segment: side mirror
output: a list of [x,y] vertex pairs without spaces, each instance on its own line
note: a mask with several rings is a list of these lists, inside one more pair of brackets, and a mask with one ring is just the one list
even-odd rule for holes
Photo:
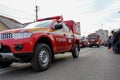
[[56,24],[53,29],[56,30],[64,28],[63,27],[63,25],[61,24]]

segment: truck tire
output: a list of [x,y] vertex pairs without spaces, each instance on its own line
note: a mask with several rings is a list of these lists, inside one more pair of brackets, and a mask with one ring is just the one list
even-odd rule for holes
[[76,44],[75,43],[75,47],[73,51],[72,50],[72,54],[73,58],[78,58],[80,49],[79,50],[79,46]]
[[12,63],[13,62],[3,61],[4,62],[0,61],[0,65],[2,68],[9,67]]
[[34,55],[31,62],[32,67],[34,70],[35,71],[39,72],[40,71],[44,71],[48,69],[51,63],[51,51],[48,45],[43,43],[39,43],[41,44],[37,44],[37,46],[35,48]]

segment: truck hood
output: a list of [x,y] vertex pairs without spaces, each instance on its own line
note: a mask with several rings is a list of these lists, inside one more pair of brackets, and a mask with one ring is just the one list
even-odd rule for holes
[[29,32],[42,31],[49,31],[51,29],[47,28],[29,28],[31,29],[25,28],[21,28],[17,29],[12,29],[1,31],[0,33],[14,33],[25,32]]

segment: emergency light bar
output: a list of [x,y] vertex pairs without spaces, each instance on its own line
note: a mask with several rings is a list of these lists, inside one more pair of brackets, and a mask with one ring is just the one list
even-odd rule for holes
[[61,16],[54,16],[52,17],[44,18],[36,20],[38,21],[36,22],[47,20],[51,20],[55,19],[59,20],[63,20],[63,17]]

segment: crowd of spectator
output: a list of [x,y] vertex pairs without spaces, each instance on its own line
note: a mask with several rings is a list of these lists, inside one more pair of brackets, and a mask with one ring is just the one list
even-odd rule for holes
[[116,31],[111,31],[111,35],[109,37],[107,41],[108,47],[108,49],[113,51],[118,54],[120,54],[120,29]]

